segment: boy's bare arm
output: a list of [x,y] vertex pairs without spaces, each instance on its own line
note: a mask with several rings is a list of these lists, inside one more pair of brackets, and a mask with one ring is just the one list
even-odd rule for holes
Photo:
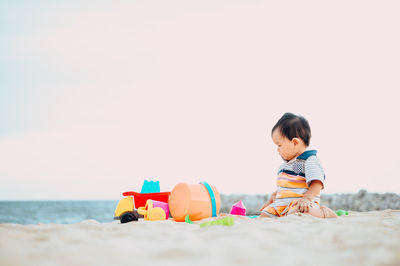
[[318,180],[313,180],[315,181],[312,181],[307,192],[302,196],[306,197],[310,201],[314,199],[314,197],[318,195],[323,187],[323,186],[322,182]]
[[314,197],[318,195],[323,187],[323,186],[322,182],[318,180],[315,180],[311,182],[311,183],[308,190],[298,202],[298,210],[301,212],[308,212],[309,210],[310,204]]

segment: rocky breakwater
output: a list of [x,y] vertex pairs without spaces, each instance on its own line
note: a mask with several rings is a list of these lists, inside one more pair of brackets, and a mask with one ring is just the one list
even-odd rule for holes
[[357,193],[353,194],[340,194],[322,195],[321,197],[322,205],[328,206],[332,209],[343,209],[347,210],[364,212],[365,211],[383,210],[390,209],[400,209],[400,195],[393,193],[369,193],[365,190],[361,190]]

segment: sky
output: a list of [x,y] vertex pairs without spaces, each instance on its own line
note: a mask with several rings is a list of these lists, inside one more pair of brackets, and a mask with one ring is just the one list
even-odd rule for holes
[[220,193],[266,194],[275,191],[276,172],[282,161],[270,137],[271,128],[286,111],[304,116],[310,123],[312,134],[310,149],[317,149],[327,177],[324,193],[347,193],[365,189],[371,192],[400,192],[399,155],[400,146],[397,135],[399,131],[400,48],[400,19],[398,12],[400,5],[397,1],[275,1],[237,0],[189,1],[134,0],[124,1],[0,1],[0,200],[103,199],[119,199],[123,191],[140,191],[143,180],[160,180],[161,191],[171,191],[176,184],[206,182],[216,186]]

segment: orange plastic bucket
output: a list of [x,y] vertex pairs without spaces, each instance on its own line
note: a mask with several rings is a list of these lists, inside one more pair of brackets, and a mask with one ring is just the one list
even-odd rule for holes
[[174,187],[170,195],[169,202],[169,206],[170,212],[175,221],[185,221],[185,217],[189,215],[190,220],[194,221],[219,215],[220,205],[220,195],[216,187],[208,185],[206,182],[203,182],[199,184],[192,184],[180,183]]

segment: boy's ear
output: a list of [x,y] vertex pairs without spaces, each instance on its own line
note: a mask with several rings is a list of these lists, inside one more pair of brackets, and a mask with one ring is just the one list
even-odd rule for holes
[[293,137],[292,142],[296,145],[300,144],[300,139],[298,138],[294,138]]

